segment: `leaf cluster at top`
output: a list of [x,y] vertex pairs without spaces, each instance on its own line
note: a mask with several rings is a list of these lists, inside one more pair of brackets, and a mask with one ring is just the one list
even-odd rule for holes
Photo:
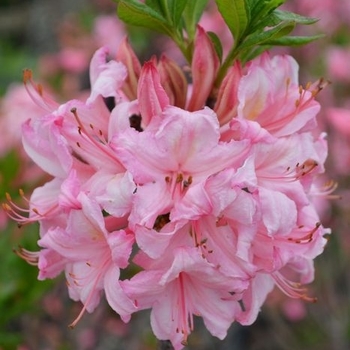
[[[290,12],[277,9],[287,0],[215,0],[216,5],[234,39],[234,44],[223,63],[219,75],[223,76],[234,60],[238,58],[243,62],[253,58],[270,47],[278,45],[287,46],[303,45],[319,38],[319,35],[311,36],[296,36],[290,35],[296,25],[309,25],[315,23],[317,19],[303,16]],[[170,37],[179,47],[188,61],[191,62],[194,38],[197,24],[208,4],[208,0],[197,0],[193,1],[183,0],[146,0],[142,2],[138,0],[116,0],[118,4],[117,11],[119,18],[129,24],[145,27]],[[214,33],[209,33],[220,58],[222,51],[220,40]]]

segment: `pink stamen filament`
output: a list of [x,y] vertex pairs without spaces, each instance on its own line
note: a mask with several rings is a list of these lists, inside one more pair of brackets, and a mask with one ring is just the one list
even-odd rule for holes
[[299,238],[295,237],[290,237],[286,239],[290,242],[301,244],[303,244],[310,243],[313,239],[313,237],[315,233],[321,225],[321,223],[317,222],[319,223],[316,223],[314,228],[310,231],[306,233],[307,234]]
[[[68,325],[69,328],[73,329],[81,319],[86,311],[90,301],[92,298],[95,291],[97,285],[100,279],[105,273],[106,268],[110,263],[110,257],[108,257],[101,266],[102,267],[96,267],[100,270],[96,277],[91,289],[85,302],[80,312],[73,322]],[[79,287],[80,285],[78,279],[74,274],[70,273],[69,272],[69,276],[72,278],[74,285],[75,285]],[[94,268],[91,263],[87,262],[87,266]],[[71,286],[71,285],[67,279],[67,283],[68,287]],[[81,278],[82,281],[85,278]]]
[[[270,123],[265,124],[264,127],[270,130],[274,130],[278,129],[284,125],[303,109],[308,103],[312,101],[317,94],[324,88],[329,84],[322,79],[320,79],[317,83],[315,88],[311,92],[310,89],[312,86],[309,82],[306,86],[304,90],[301,85],[299,88],[299,99],[295,103],[295,107],[296,107],[294,111],[286,115],[282,118],[276,121],[275,120]],[[286,94],[285,98],[287,99],[290,81],[287,78],[286,87]],[[306,99],[306,91],[310,91],[311,93],[310,97]]]
[[19,248],[13,250],[15,254],[24,260],[29,264],[33,266],[38,266],[39,254],[39,252],[32,252],[27,250],[20,246],[19,247]]
[[302,299],[306,301],[312,302],[316,302],[317,298],[310,297],[306,295],[307,289],[301,287],[303,286],[299,283],[293,282],[284,277],[283,275],[278,272],[272,274],[273,279],[274,277],[275,282],[279,289],[285,293],[288,296],[295,299]]
[[181,173],[175,173],[170,176],[166,176],[165,179],[166,183],[170,185],[169,192],[170,192],[173,199],[184,194],[188,187],[192,184],[193,180],[192,176],[190,174],[187,179],[184,179],[184,175]]
[[[98,138],[97,136],[98,142],[93,136],[92,138],[89,132],[88,132],[83,124],[80,119],[77,112],[77,108],[72,108],[71,111],[75,118],[77,122],[78,126],[78,132],[80,136],[85,137],[85,139],[89,141],[106,155],[119,165],[121,165],[119,161],[115,156],[111,149],[110,149],[106,147],[107,143],[106,139],[104,137],[102,138],[103,135],[101,130],[98,131]],[[90,123],[90,127],[93,131],[94,129],[93,127]],[[78,147],[81,147],[79,142],[77,142]],[[95,131],[94,130],[95,135],[97,135]]]
[[[41,214],[36,208],[26,209],[19,206],[13,202],[11,196],[6,192],[6,198],[9,203],[2,203],[2,207],[8,216],[15,221],[20,225],[22,225],[30,223],[35,222],[42,219],[50,214],[57,209],[58,205],[55,205],[48,209],[45,213]],[[22,190],[19,190],[20,194],[23,199],[30,205],[31,203],[24,195]],[[21,214],[22,213],[29,214],[34,213],[33,217],[27,217]]]
[[180,273],[178,278],[179,284],[178,282],[179,290],[179,301],[178,301],[180,308],[179,306],[178,312],[180,312],[182,317],[179,318],[181,323],[181,333],[183,334],[183,338],[181,343],[184,345],[187,345],[187,339],[189,334],[193,328],[193,317],[192,313],[188,310],[186,300],[184,284],[184,278],[183,273]]
[[257,170],[258,174],[258,178],[262,179],[271,180],[279,180],[283,181],[292,182],[299,180],[309,174],[318,166],[317,162],[310,159],[311,160],[306,160],[301,166],[298,162],[296,165],[294,170],[290,167],[287,168],[285,173],[284,174],[276,175],[266,175],[260,173],[258,168]]
[[32,71],[29,69],[25,69],[23,72],[23,81],[27,92],[33,101],[35,103],[40,107],[50,113],[57,109],[59,106],[57,103],[48,97],[43,95],[43,91],[42,86],[38,84],[38,85],[35,84],[32,78]]

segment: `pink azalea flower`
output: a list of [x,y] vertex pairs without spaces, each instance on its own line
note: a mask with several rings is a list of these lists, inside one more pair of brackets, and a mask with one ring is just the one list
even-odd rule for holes
[[[82,312],[86,310],[91,313],[99,303],[101,291],[104,290],[109,304],[121,316],[124,321],[129,321],[131,313],[136,310],[134,304],[127,298],[119,284],[119,269],[127,266],[134,239],[132,235],[123,230],[107,232],[100,208],[97,204],[81,193],[80,198],[83,210],[71,210],[66,229],[59,227],[50,229],[37,243],[43,247],[55,251],[66,260],[65,269],[69,293],[72,299],[81,300],[84,305]],[[79,315],[72,325],[76,324],[81,316]]]
[[212,334],[221,339],[225,337],[228,328],[234,319],[239,307],[235,294],[241,292],[240,288],[235,288],[230,279],[220,274],[214,266],[203,259],[195,248],[178,248],[173,251],[174,258],[167,261],[156,261],[152,269],[137,274],[129,281],[120,282],[131,299],[135,299],[139,308],[143,309],[152,307],[151,318],[152,329],[157,337],[165,340],[170,339],[175,349],[182,349],[187,343],[187,338],[193,329],[193,315],[201,315],[206,326]]
[[279,137],[289,135],[297,132],[310,130],[316,126],[315,117],[319,110],[319,104],[314,100],[314,96],[321,87],[315,87],[315,90],[301,89],[299,87],[297,76],[298,68],[297,63],[289,56],[277,56],[270,58],[268,54],[264,54],[252,62],[248,69],[248,73],[242,77],[238,90],[238,97],[239,103],[237,109],[238,118],[243,118],[256,121],[273,135]]
[[[82,311],[72,325],[76,324],[85,310],[92,312],[97,306],[103,293],[111,307],[127,322],[136,310],[151,308],[151,327],[159,339],[170,340],[176,349],[182,349],[193,328],[193,315],[201,316],[211,334],[223,339],[231,323],[237,321],[246,325],[253,323],[269,292],[276,286],[290,297],[312,301],[301,284],[312,282],[314,275],[313,259],[323,251],[329,230],[322,226],[311,199],[321,193],[316,186],[317,175],[323,174],[327,148],[325,135],[316,133],[316,115],[320,107],[314,96],[327,84],[321,81],[300,88],[298,80],[298,64],[289,56],[272,56],[265,54],[242,67],[238,60],[228,71],[220,86],[214,86],[220,66],[219,59],[207,32],[198,25],[193,45],[193,59],[191,63],[192,82],[188,83],[183,70],[163,54],[158,62],[154,56],[142,66],[127,40],[123,40],[114,60],[108,60],[109,50],[105,47],[97,50],[90,63],[91,92],[86,101],[72,100],[60,105],[42,91],[27,72],[24,78],[28,92],[46,114],[26,121],[22,127],[24,148],[36,164],[54,178],[34,191],[29,201],[29,209],[20,209],[9,196],[4,208],[15,219],[22,223],[40,221],[40,252],[30,252],[22,248],[17,253],[30,263],[39,267],[39,279],[52,278],[65,271],[70,298],[84,303]],[[128,280],[121,281],[120,270],[129,268],[132,264],[138,265]],[[106,99],[113,103],[107,106]],[[130,263],[131,252],[135,253]]]

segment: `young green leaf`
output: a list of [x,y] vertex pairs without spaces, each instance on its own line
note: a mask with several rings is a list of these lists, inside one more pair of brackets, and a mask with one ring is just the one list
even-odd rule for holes
[[240,51],[252,48],[253,46],[265,44],[274,39],[278,39],[287,35],[293,30],[295,26],[295,22],[291,21],[280,22],[282,23],[273,28],[262,32],[257,32],[252,34],[248,36],[244,42],[238,47]]
[[269,50],[272,47],[268,45],[261,45],[255,47],[250,51],[248,50],[241,54],[240,57],[240,61],[242,64],[243,65],[247,62],[259,56],[265,51]]
[[118,2],[117,13],[120,19],[124,21],[125,23],[140,26],[145,27],[158,32],[164,34],[171,36],[173,35],[173,31],[170,25],[162,15],[157,12],[152,8],[146,5],[135,0],[119,0]]
[[196,30],[196,26],[200,19],[202,14],[207,6],[208,0],[188,0],[185,8],[183,12],[183,17],[185,25],[186,30],[190,41],[192,41],[195,35]]
[[160,14],[163,14],[162,8],[160,4],[159,0],[145,0],[145,4],[149,7],[151,8]]
[[247,5],[247,0],[215,0],[218,8],[221,14],[235,39],[237,44],[243,36],[247,28],[250,21],[250,13],[249,9]]
[[274,10],[283,4],[286,0],[248,0],[249,8],[250,8],[251,18],[252,22],[258,22],[269,14]]
[[281,21],[293,21],[298,24],[308,25],[316,23],[319,19],[317,18],[303,16],[298,14],[286,11],[276,10],[272,14]]
[[299,46],[304,45],[317,40],[324,37],[324,36],[325,35],[321,34],[320,35],[308,36],[287,36],[280,38],[272,39],[265,42],[265,44],[269,45],[278,46]]
[[181,20],[182,14],[188,2],[187,0],[168,0],[168,5],[169,13],[171,14],[172,20],[173,23],[175,28],[178,28],[180,24]]
[[211,40],[214,46],[216,52],[219,58],[220,62],[222,61],[223,53],[223,48],[220,40],[216,33],[212,32],[207,32],[207,33]]

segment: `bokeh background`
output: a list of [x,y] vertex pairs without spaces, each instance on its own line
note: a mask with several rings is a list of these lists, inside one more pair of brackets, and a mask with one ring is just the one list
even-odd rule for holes
[[[189,350],[229,349],[241,350],[346,350],[350,348],[350,145],[350,0],[317,0],[317,7],[314,0],[287,0],[283,8],[321,19],[314,25],[298,29],[301,35],[325,34],[323,38],[302,48],[273,49],[273,53],[291,53],[300,64],[300,80],[303,85],[323,77],[332,83],[317,96],[322,108],[319,117],[320,130],[328,132],[329,154],[324,181],[334,180],[339,186],[329,198],[316,198],[323,225],[333,229],[325,252],[315,260],[316,269],[315,282],[309,286],[309,294],[318,298],[317,303],[311,304],[288,298],[277,290],[270,295],[255,324],[249,327],[233,324],[226,339],[222,341],[213,338],[204,328],[200,320],[196,320],[196,329],[189,339]],[[32,68],[36,80],[59,101],[85,96],[89,87],[88,65],[93,52],[102,45],[108,45],[113,55],[124,35],[128,34],[141,62],[164,50],[180,61],[181,56],[166,39],[144,30],[125,27],[116,17],[116,4],[111,0],[1,0],[0,5],[0,201],[5,203],[7,191],[15,202],[25,207],[25,199],[18,194],[21,188],[28,198],[32,189],[48,180],[47,176],[28,159],[21,148],[20,123],[37,113],[37,108],[27,95],[22,83],[23,68]],[[74,330],[69,330],[68,325],[79,313],[81,306],[69,300],[63,276],[53,281],[37,282],[37,269],[22,261],[12,250],[20,245],[35,251],[39,228],[34,224],[20,228],[6,216],[5,211],[0,211],[0,350],[63,350],[67,349],[88,350],[153,350],[160,347],[150,330],[148,311],[135,314],[130,323],[125,325],[104,303],[92,314],[86,314]],[[203,20],[203,25],[225,37],[214,12],[208,12]]]

